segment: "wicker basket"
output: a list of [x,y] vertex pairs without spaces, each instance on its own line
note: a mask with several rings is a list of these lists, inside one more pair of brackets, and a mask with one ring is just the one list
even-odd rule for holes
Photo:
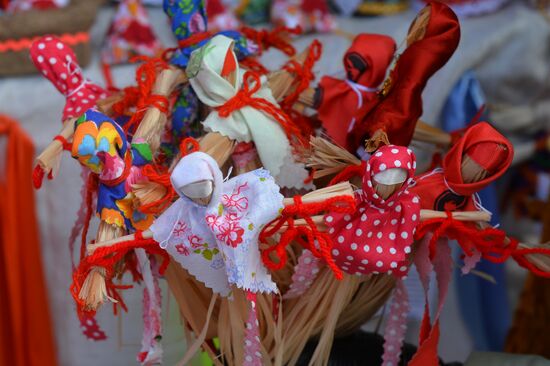
[[46,34],[56,35],[73,48],[77,56],[80,65],[84,66],[89,63],[91,55],[88,31],[93,24],[97,10],[104,0],[72,0],[69,5],[61,9],[45,10],[33,10],[12,14],[5,14],[0,17],[0,76],[8,76],[35,73],[36,69],[29,57],[29,47],[34,39]]

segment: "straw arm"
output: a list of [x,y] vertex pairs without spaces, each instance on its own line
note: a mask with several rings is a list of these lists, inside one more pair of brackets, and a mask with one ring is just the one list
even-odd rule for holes
[[[59,162],[60,156],[63,151],[63,145],[61,141],[54,139],[49,144],[39,155],[36,160],[36,162],[44,171],[48,175],[51,171],[54,178],[57,175],[59,167]],[[76,118],[69,118],[63,122],[63,128],[57,136],[62,136],[66,141],[71,141],[74,133],[74,123],[76,120]]]

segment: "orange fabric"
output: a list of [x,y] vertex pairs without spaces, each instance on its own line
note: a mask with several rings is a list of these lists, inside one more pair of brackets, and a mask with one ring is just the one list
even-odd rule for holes
[[4,160],[3,169],[0,174],[0,365],[21,366],[30,366],[35,365],[48,366],[57,364],[53,331],[49,313],[49,307],[41,260],[41,253],[34,201],[34,194],[31,183],[34,148],[31,140],[15,121],[5,116],[0,115],[0,138],[7,138],[6,150],[1,152]]

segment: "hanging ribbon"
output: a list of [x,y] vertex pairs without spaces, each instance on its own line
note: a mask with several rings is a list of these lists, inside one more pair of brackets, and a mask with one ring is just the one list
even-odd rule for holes
[[246,293],[246,297],[249,302],[250,307],[249,314],[246,324],[244,343],[245,348],[243,366],[262,366],[261,342],[260,341],[259,323],[257,317],[257,294],[252,292],[248,291]]

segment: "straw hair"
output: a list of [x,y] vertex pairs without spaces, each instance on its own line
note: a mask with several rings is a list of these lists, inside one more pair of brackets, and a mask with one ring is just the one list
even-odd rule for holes
[[[269,86],[276,101],[280,102],[282,100],[294,90],[296,86],[294,83],[295,76],[290,72],[286,70],[279,70],[268,74],[268,80]],[[301,64],[303,64],[307,57],[310,48],[306,48],[299,54],[291,58]]]
[[[93,267],[86,278],[79,294],[79,298],[85,302],[85,310],[97,310],[101,304],[108,300],[115,302],[117,302],[108,296],[105,281],[105,269],[100,267]],[[109,224],[101,220],[96,237],[98,242],[107,241],[122,236],[123,232],[123,228]]]
[[446,147],[451,144],[451,135],[436,127],[429,125],[421,120],[418,120],[415,128],[413,136],[413,140],[438,145],[436,146]]
[[307,166],[311,168],[315,169],[314,177],[315,179],[338,173],[348,166],[353,165],[358,165],[362,162],[356,157],[343,148],[321,137],[311,137],[310,142],[311,150],[311,154],[307,159]]
[[[160,145],[160,139],[166,123],[167,116],[154,106],[150,106],[147,110],[134,135],[134,139],[142,139],[150,145],[152,151],[157,151]],[[155,95],[159,95],[167,97],[171,94],[174,89],[178,85],[184,80],[186,80],[184,72],[180,68],[169,67],[169,68],[162,70],[155,80],[152,93]]]
[[379,129],[374,132],[372,136],[366,140],[365,145],[365,151],[371,153],[375,151],[382,145],[387,145],[391,144],[386,133],[384,130]]

